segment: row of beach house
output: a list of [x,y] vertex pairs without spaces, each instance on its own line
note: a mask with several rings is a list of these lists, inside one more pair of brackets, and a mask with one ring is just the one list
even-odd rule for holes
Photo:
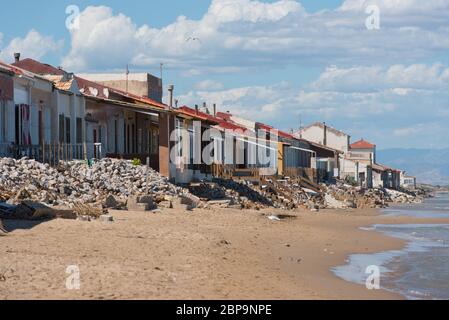
[[[0,62],[0,157],[28,157],[52,164],[57,164],[59,160],[84,160],[105,158],[138,159],[177,183],[187,183],[202,179],[243,177],[256,179],[261,176],[305,177],[314,182],[332,182],[339,178],[367,188],[385,187],[395,189],[416,187],[416,179],[399,170],[377,163],[375,145],[363,139],[352,143],[349,135],[322,123],[315,123],[294,132],[285,132],[274,128],[267,124],[243,118],[228,112],[220,112],[215,105],[178,106],[179,102],[174,99],[174,86],[168,86],[168,104],[162,103],[163,91],[162,80],[148,73],[98,74],[73,74],[62,69],[30,59],[21,59],[17,52],[12,63]],[[212,162],[201,158],[194,160],[196,154],[202,154],[212,144]],[[264,154],[268,160],[264,162],[252,159],[252,154]],[[184,134],[172,135],[178,131]]]

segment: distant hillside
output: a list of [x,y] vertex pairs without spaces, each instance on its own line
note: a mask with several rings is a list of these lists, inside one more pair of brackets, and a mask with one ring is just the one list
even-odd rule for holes
[[402,149],[398,148],[394,149],[378,150],[377,162],[399,169],[406,170],[408,173],[417,177],[419,183],[425,183],[443,185],[449,185],[449,148],[445,149]]

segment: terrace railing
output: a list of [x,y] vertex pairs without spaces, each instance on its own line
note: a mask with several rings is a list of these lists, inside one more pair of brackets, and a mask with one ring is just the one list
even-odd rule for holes
[[102,156],[101,144],[97,143],[74,144],[60,143],[53,143],[38,145],[26,145],[8,144],[4,143],[0,145],[0,157],[11,157],[16,159],[20,159],[26,157],[40,162],[49,164],[56,167],[60,161],[86,160],[89,158],[101,158]]

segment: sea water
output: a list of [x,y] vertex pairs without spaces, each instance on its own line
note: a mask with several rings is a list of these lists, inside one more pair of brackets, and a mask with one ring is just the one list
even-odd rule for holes
[[[378,231],[390,236],[406,240],[408,245],[402,250],[395,250],[373,254],[357,254],[349,256],[347,265],[338,267],[333,269],[336,275],[348,281],[364,284],[370,274],[366,273],[368,266],[378,266],[380,271],[380,286],[384,289],[401,294],[409,299],[449,299],[449,225],[437,224],[415,224],[411,225],[377,225],[366,229]],[[417,206],[402,206],[385,210],[386,215],[407,215],[415,217],[449,217],[449,193],[441,193]]]

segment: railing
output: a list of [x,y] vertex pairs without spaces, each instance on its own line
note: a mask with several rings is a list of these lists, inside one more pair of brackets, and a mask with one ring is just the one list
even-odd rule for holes
[[26,157],[40,162],[49,164],[56,167],[60,161],[85,160],[89,158],[102,158],[101,144],[95,143],[76,144],[56,143],[49,143],[51,144],[34,145],[24,146],[26,145],[6,144],[0,144],[0,157],[10,157],[18,159]]

